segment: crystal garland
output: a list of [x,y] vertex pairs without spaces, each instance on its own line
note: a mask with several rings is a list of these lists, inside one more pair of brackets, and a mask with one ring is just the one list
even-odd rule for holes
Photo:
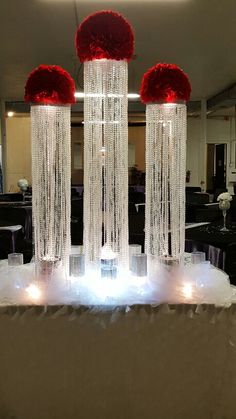
[[146,194],[145,227],[145,245],[146,253],[155,257],[170,256],[180,260],[184,251],[185,225],[185,185],[186,151],[186,104],[148,104],[146,110]]
[[71,177],[70,128],[70,106],[60,106],[36,105],[31,107],[31,126],[32,148],[32,182],[34,242],[35,244],[35,262],[43,268],[43,264],[60,262],[63,267],[67,268],[70,249],[70,200],[71,188],[70,181]]
[[128,73],[127,62],[112,60],[95,60],[84,63],[84,90],[85,94],[84,105],[84,234],[84,251],[87,262],[97,262],[101,257],[101,249],[103,244],[117,256],[120,267],[128,267],[128,132],[127,109],[127,89]]

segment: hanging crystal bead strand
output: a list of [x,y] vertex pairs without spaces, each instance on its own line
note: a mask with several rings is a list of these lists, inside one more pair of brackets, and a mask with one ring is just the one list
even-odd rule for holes
[[101,249],[104,244],[117,255],[119,266],[123,268],[128,268],[128,132],[127,109],[127,85],[128,75],[127,62],[112,60],[95,60],[84,63],[84,90],[85,94],[84,107],[84,125],[85,129],[84,144],[84,158],[85,162],[84,179],[84,244],[86,263],[99,262],[101,255]]
[[55,266],[61,266],[66,274],[68,267],[68,261],[70,249],[70,202],[71,190],[70,181],[71,177],[70,130],[70,106],[33,105],[31,109],[32,165],[32,204],[35,251],[35,259],[36,265],[41,273],[50,273]]
[[145,248],[147,254],[156,257],[166,257],[170,256],[176,259],[180,260],[184,251],[185,225],[185,173],[186,151],[186,104],[148,104],[146,108],[146,195],[145,228]]

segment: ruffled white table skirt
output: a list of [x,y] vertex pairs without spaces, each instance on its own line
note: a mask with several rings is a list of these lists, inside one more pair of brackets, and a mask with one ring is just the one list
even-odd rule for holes
[[13,306],[0,308],[0,419],[121,419],[234,419],[236,415],[236,305],[226,308],[217,308],[213,306],[180,305],[172,306],[165,305],[154,307],[141,305],[129,307],[120,307],[103,311],[100,307],[91,308],[66,306],[36,307],[19,307]]

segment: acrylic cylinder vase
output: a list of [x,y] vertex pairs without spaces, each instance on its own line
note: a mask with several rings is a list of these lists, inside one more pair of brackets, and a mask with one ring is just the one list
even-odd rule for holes
[[128,69],[127,62],[105,59],[84,62],[84,91],[85,95],[84,102],[84,236],[83,241],[86,264],[93,264],[100,263],[102,248],[103,244],[117,256],[118,269],[128,268],[129,255],[128,242],[128,144],[127,93]]
[[181,260],[184,252],[185,228],[185,184],[186,162],[186,105],[183,103],[160,103],[155,104],[148,104],[146,108],[146,195],[145,222],[145,251],[147,255],[161,259],[164,257]]
[[71,175],[71,151],[70,116],[71,110],[70,106],[32,105],[31,110],[32,163],[32,201],[35,260],[37,272],[44,276],[48,277],[53,273],[54,269],[60,267],[63,273],[67,274],[70,249],[70,205],[71,187],[70,183]]

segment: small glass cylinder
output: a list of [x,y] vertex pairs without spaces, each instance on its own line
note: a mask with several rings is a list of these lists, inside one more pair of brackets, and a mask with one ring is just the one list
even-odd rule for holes
[[192,252],[191,255],[191,260],[192,264],[197,264],[205,262],[206,258],[206,257],[205,253],[200,251],[195,251],[197,252]]
[[178,267],[180,263],[180,259],[177,257],[167,256],[163,256],[159,258],[159,261],[162,266],[169,271],[172,271],[174,269],[178,268]]
[[35,264],[35,269],[38,280],[47,281],[51,279],[54,276],[55,272],[59,270],[61,266],[61,264],[60,260],[56,258],[51,260],[49,259],[44,258],[40,261],[36,261]]
[[71,245],[71,249],[70,254],[72,255],[77,254],[81,254],[79,255],[83,254],[83,246],[81,245]]
[[110,258],[108,259],[101,259],[101,276],[102,278],[115,279],[117,276],[117,258]]
[[14,267],[12,266],[18,266],[23,265],[24,261],[23,263],[23,254],[21,253],[12,253],[8,254],[8,266]]
[[85,272],[85,258],[84,254],[71,254],[69,257],[69,268],[70,276],[74,276],[79,277],[84,276]]
[[142,246],[138,244],[130,244],[129,247],[129,269],[132,270],[132,256],[135,254],[141,254],[142,250]]
[[147,275],[147,255],[143,253],[139,254],[133,254],[132,257],[132,265],[131,270],[132,274],[136,276],[143,277]]

